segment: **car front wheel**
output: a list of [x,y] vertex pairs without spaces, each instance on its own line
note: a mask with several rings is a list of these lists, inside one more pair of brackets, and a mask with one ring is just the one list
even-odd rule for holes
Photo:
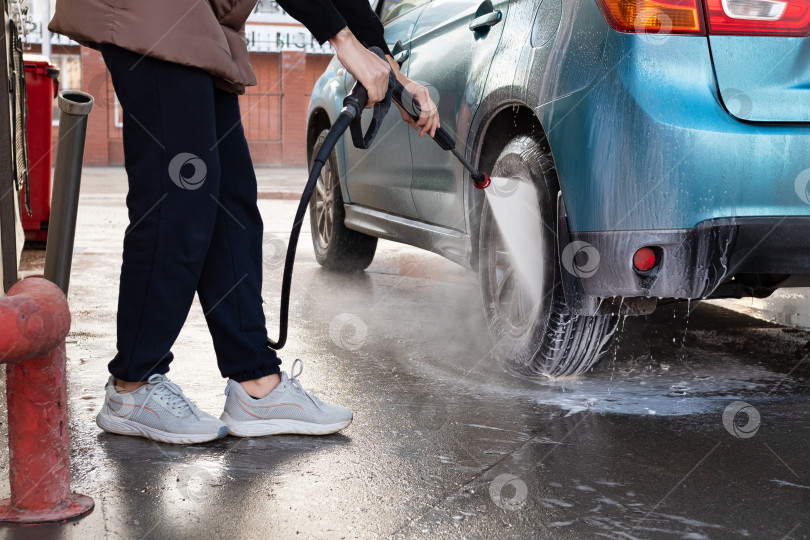
[[[312,240],[317,262],[326,268],[337,271],[348,272],[365,270],[371,263],[376,250],[377,238],[349,229],[344,225],[345,213],[336,157],[333,150],[321,171],[309,207]],[[317,139],[311,154],[315,158],[325,139],[329,130],[324,130]]]
[[[499,156],[492,174],[494,191],[488,196],[502,197],[501,203],[493,202],[501,209],[497,218],[510,221],[499,226],[492,204],[486,200],[483,206],[479,242],[479,268],[486,318],[497,356],[513,371],[521,375],[557,377],[583,373],[596,364],[607,349],[617,325],[617,318],[612,316],[577,316],[570,312],[564,298],[556,237],[556,200],[559,189],[550,152],[542,139],[531,136],[522,136],[512,140]],[[497,189],[498,178],[531,185],[536,193],[539,210],[539,224],[532,224],[531,245],[507,240],[502,228],[514,235],[514,213],[502,211],[517,203],[526,190]],[[515,252],[535,249],[536,256],[530,257],[534,283],[527,283],[527,271],[515,264],[516,256],[526,260],[525,253]],[[508,200],[515,194],[515,201]]]

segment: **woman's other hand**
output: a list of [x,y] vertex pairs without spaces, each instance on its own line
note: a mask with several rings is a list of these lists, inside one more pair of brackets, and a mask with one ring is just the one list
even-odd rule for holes
[[440,126],[440,121],[437,106],[432,99],[426,87],[410,79],[400,72],[399,66],[393,58],[388,56],[388,63],[394,71],[397,79],[414,98],[419,105],[420,109],[420,117],[415,121],[402,107],[398,107],[403,120],[419,132],[420,137],[424,136],[427,132],[433,138],[436,131]]

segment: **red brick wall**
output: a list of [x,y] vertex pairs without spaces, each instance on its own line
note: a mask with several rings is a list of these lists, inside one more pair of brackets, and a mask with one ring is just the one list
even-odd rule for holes
[[112,86],[103,60],[100,53],[93,49],[81,47],[82,77],[82,90],[94,96],[94,104],[88,119],[87,134],[85,150],[85,164],[92,165],[106,165],[117,162],[110,159],[110,144],[108,124],[113,116],[113,98],[108,94]]
[[[255,165],[306,165],[306,113],[312,87],[331,59],[328,55],[311,55],[296,51],[286,51],[281,53],[251,53],[251,59],[257,78],[257,86],[248,88],[244,96],[240,96],[243,124]],[[112,83],[99,52],[82,46],[82,89],[95,97],[94,107],[89,117],[85,157],[85,163],[89,165],[113,165],[123,163],[122,129],[115,124],[115,103]]]
[[257,54],[253,53],[250,58],[257,78],[257,86],[247,88],[245,95],[240,97],[240,103],[245,134],[248,140],[252,157],[255,163],[282,163],[282,148],[283,144],[281,120],[282,100],[282,93],[279,84],[280,72],[280,54]]

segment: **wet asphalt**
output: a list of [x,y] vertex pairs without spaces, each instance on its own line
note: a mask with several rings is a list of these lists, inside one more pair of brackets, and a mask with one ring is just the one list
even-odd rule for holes
[[[102,402],[107,362],[114,353],[117,280],[125,221],[123,169],[85,170],[70,295],[73,318],[68,354],[73,489],[96,499],[96,509],[84,519],[64,524],[0,528],[0,537],[13,539],[176,538],[624,538],[810,538],[810,348],[810,332],[782,327],[745,316],[710,302],[661,306],[653,316],[627,319],[607,357],[588,375],[564,381],[526,381],[507,374],[492,355],[475,274],[437,256],[406,246],[380,241],[375,261],[363,275],[343,276],[324,271],[315,263],[306,224],[296,266],[289,345],[281,353],[287,370],[295,357],[304,359],[303,385],[323,398],[353,408],[356,420],[344,433],[323,437],[227,438],[205,444],[182,447],[102,433],[93,422]],[[260,170],[260,206],[265,219],[265,297],[270,333],[274,336],[281,271],[283,248],[305,176],[304,169]],[[196,303],[177,344],[170,377],[202,408],[218,416],[225,401],[224,390],[201,309]],[[28,250],[23,267],[33,275],[42,267],[43,251]],[[7,449],[0,449],[0,468],[8,469]],[[3,473],[0,496],[8,497],[8,484]]]

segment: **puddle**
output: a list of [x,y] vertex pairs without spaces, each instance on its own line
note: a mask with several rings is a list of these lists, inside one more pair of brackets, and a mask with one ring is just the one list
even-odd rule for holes
[[439,366],[420,361],[417,368],[423,375],[452,387],[464,387],[464,392],[480,395],[485,400],[487,395],[497,396],[499,400],[515,398],[558,408],[573,414],[585,411],[620,414],[672,416],[721,412],[729,402],[737,400],[752,402],[777,399],[797,390],[797,380],[759,365],[746,364],[732,357],[713,353],[698,361],[681,352],[682,360],[673,360],[666,364],[646,364],[606,360],[608,365],[600,365],[593,371],[578,377],[554,381],[529,381],[494,371],[499,367],[463,373],[457,366]]

